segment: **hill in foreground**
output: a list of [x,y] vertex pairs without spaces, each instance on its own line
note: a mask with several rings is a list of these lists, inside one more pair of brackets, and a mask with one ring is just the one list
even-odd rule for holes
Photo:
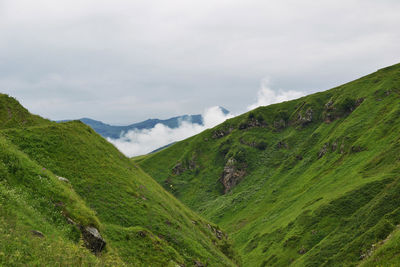
[[400,217],[400,65],[394,65],[344,85],[295,100],[259,108],[230,120],[189,139],[179,142],[157,153],[134,159],[136,163],[185,204],[208,219],[226,229],[233,240],[234,247],[242,257],[245,266],[353,266],[359,264],[370,266],[377,264],[399,264],[400,240],[398,230]]
[[161,187],[149,176],[89,127],[78,121],[63,123],[51,122],[31,114],[14,99],[0,94],[0,147],[0,241],[0,265],[60,265],[78,266],[82,265],[145,266],[209,265],[216,266],[234,266],[235,255],[230,246],[227,236],[214,224],[208,222],[187,208]]

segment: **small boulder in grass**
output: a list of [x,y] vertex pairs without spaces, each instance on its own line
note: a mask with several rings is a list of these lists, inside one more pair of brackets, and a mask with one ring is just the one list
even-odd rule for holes
[[57,176],[58,180],[63,182],[70,183],[70,181],[66,178],[59,176]]
[[33,235],[40,238],[44,238],[45,236],[43,233],[37,230],[31,230],[32,235]]
[[82,233],[84,241],[85,241],[85,246],[89,249],[94,253],[98,253],[102,251],[104,248],[106,244],[105,240],[102,237],[99,232],[95,227],[89,226],[83,227],[85,226],[81,226],[80,229]]

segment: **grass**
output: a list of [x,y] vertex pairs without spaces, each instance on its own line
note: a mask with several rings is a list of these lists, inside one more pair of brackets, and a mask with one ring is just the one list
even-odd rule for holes
[[[347,84],[295,100],[256,109],[153,154],[129,159],[82,122],[55,123],[31,114],[14,99],[0,94],[0,265],[15,266],[55,265],[90,266],[189,266],[197,264],[212,266],[395,266],[399,265],[400,179],[400,65],[394,65]],[[85,247],[79,227],[68,223],[69,218],[79,225],[96,227],[107,242],[106,249],[95,255]],[[232,169],[245,174],[232,189],[226,193],[220,179],[228,161]],[[57,176],[66,177],[69,183],[59,180]]]
[[[161,266],[192,265],[195,261],[214,266],[235,266],[239,260],[231,248],[228,238],[219,239],[214,232],[218,227],[202,218],[183,205],[113,146],[81,122],[55,123],[40,119],[33,124],[23,127],[17,119],[12,124],[0,131],[0,144],[2,148],[0,156],[0,173],[5,197],[11,191],[15,197],[22,198],[17,206],[5,198],[0,200],[2,214],[1,233],[11,232],[16,234],[5,237],[11,244],[4,243],[5,251],[12,251],[0,257],[4,264],[16,263],[50,265],[55,262],[65,265],[100,265]],[[107,242],[106,250],[96,256],[82,246],[81,235],[77,227],[67,223],[67,217],[79,224],[95,226]],[[30,230],[37,230],[44,234],[45,238],[34,237]],[[56,175],[67,178],[71,183],[60,182]],[[32,257],[27,254],[28,250],[32,250]],[[12,220],[19,222],[15,225],[11,224]],[[30,207],[31,214],[25,209]],[[43,245],[49,249],[43,251]],[[13,213],[10,207],[15,207]]]
[[[242,257],[245,266],[282,266],[291,264],[297,266],[346,266],[357,265],[371,245],[384,239],[396,228],[399,204],[400,146],[400,65],[394,65],[352,82],[324,92],[318,93],[295,100],[260,108],[229,120],[218,126],[154,154],[132,160],[184,203],[194,210],[225,229],[232,237],[234,247]],[[234,189],[225,195],[220,180],[225,164],[232,157],[246,170],[246,175]],[[171,170],[179,163],[185,166],[183,173],[177,175]],[[312,109],[311,122],[307,117]],[[223,133],[223,137],[217,138],[217,133]]]
[[[43,168],[19,151],[2,137],[0,137],[0,247],[0,265],[12,266],[59,265],[76,265],[87,266],[115,264],[124,264],[117,255],[110,251],[97,257],[84,247],[77,228],[67,223],[65,216],[67,215],[78,223],[85,225],[94,225],[99,228],[100,223],[94,212],[88,208],[84,202],[74,191],[71,187],[58,180],[53,173]],[[38,231],[43,233],[44,237],[35,236],[32,231]]]

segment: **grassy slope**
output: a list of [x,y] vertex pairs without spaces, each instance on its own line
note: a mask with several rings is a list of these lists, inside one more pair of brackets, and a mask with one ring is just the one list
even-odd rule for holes
[[0,129],[3,129],[15,127],[25,127],[37,125],[42,125],[50,122],[36,115],[29,114],[29,111],[22,107],[17,100],[4,94],[0,94]]
[[[1,149],[0,218],[0,238],[9,241],[0,243],[0,261],[9,264],[14,262],[47,265],[56,262],[74,265],[121,265],[125,262],[130,265],[145,266],[163,266],[181,264],[192,265],[195,260],[213,265],[226,266],[235,265],[221,251],[233,255],[227,240],[218,240],[210,224],[188,209],[167,192],[139,168],[135,166],[110,144],[81,122],[52,123],[24,112],[18,119],[11,115],[2,121],[3,128],[0,132]],[[63,214],[84,225],[93,225],[97,227],[107,242],[107,251],[96,257],[82,247],[79,231],[73,226],[68,224]],[[10,98],[1,95],[3,103],[12,102],[11,114],[19,114],[26,111]],[[38,230],[44,233],[46,238],[32,237],[30,230]],[[72,184],[66,185],[57,179],[55,175],[66,177]],[[62,202],[61,206],[56,204]]]
[[[68,224],[64,215],[67,215],[76,222],[83,225],[92,225],[99,227],[100,223],[94,212],[87,207],[85,203],[74,191],[71,186],[58,180],[53,173],[33,161],[8,141],[0,134],[0,264],[9,266],[40,265],[87,265],[124,264],[112,250],[97,257],[84,247],[80,237],[80,232],[73,226]],[[13,99],[0,94],[0,128],[46,125],[50,122],[30,114]],[[44,234],[44,238],[36,236],[31,231],[39,231]]]
[[[259,108],[251,112],[227,121],[221,125],[172,146],[164,150],[136,161],[143,169],[190,207],[224,228],[232,237],[235,246],[248,266],[292,265],[307,266],[336,265],[354,265],[370,250],[372,245],[386,238],[400,222],[400,135],[400,65],[395,65],[339,87],[292,101]],[[229,158],[235,158],[246,170],[247,176],[227,195],[222,195],[223,187],[219,181],[225,164]],[[312,122],[301,126],[299,114],[305,117],[309,107],[313,110]],[[171,171],[178,162],[188,170],[179,175],[174,175]],[[267,126],[242,129],[251,120],[257,120]],[[228,133],[230,129],[234,131],[221,138],[213,138],[213,133],[219,130]],[[326,123],[329,112],[337,117],[332,123]],[[366,98],[355,110],[351,112],[356,100]],[[325,105],[331,101],[335,110],[329,110]],[[288,127],[280,127],[282,119]],[[326,146],[325,154],[319,157],[320,153]]]

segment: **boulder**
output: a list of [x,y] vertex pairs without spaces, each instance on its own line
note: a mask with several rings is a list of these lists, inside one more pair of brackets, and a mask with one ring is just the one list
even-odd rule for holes
[[70,181],[66,178],[59,176],[57,176],[58,180],[63,182],[70,183]]
[[106,244],[105,240],[102,237],[99,232],[95,227],[89,226],[83,227],[85,226],[81,226],[80,228],[85,244],[86,247],[92,251],[92,252],[97,253],[101,252],[104,248]]
[[177,162],[179,163],[175,163],[177,164],[173,167],[172,172],[175,175],[179,175],[185,171],[186,171],[186,169],[181,162]]
[[45,237],[43,233],[37,230],[31,230],[31,233],[35,236],[40,238],[44,238]]

